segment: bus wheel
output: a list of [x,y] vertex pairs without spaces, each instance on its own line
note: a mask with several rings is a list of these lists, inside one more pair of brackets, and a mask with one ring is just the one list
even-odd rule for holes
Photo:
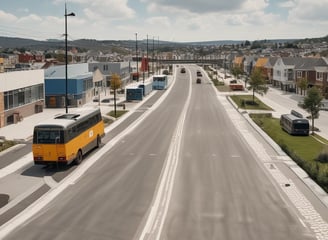
[[78,165],[82,162],[83,154],[82,156],[82,152],[83,151],[79,150],[76,157],[75,162],[76,165]]
[[101,144],[101,138],[98,134],[97,139],[97,148],[99,148]]

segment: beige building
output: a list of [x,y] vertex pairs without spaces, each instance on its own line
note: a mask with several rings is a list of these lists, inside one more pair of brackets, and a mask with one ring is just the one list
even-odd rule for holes
[[0,127],[16,123],[26,117],[42,111],[44,102],[44,70],[29,70],[27,71],[20,71],[0,73]]

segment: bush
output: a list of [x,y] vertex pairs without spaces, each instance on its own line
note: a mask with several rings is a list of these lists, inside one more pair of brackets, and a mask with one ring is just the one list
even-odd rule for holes
[[258,106],[259,104],[255,101],[247,99],[242,99],[241,102],[242,106],[250,105],[253,106]]
[[326,165],[324,165],[317,169],[319,169],[319,170],[317,174],[317,180],[320,185],[327,191],[328,187],[328,166]]
[[320,162],[321,163],[328,163],[328,149],[327,147],[323,149],[321,153],[320,153],[316,159],[316,161]]
[[0,142],[0,152],[5,150],[15,145],[17,143],[13,141],[3,140]]

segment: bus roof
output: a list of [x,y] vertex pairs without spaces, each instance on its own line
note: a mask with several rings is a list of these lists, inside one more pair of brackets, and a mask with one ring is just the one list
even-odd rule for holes
[[295,120],[304,122],[308,122],[308,119],[302,118],[300,118],[294,115],[290,114],[284,114],[280,116],[283,117],[292,121],[296,121]]
[[66,128],[71,125],[75,123],[89,115],[95,113],[100,112],[100,109],[97,107],[89,107],[87,108],[83,108],[70,112],[71,113],[58,114],[51,118],[37,124],[35,127],[58,126],[59,127]]

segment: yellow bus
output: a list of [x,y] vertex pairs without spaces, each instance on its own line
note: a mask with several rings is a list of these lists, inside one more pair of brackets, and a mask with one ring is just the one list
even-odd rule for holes
[[57,164],[69,164],[74,161],[76,164],[80,164],[83,158],[83,155],[92,149],[101,145],[101,138],[105,135],[104,130],[104,125],[99,108],[85,108],[77,112],[58,115],[47,121],[37,124],[34,128],[32,149],[33,153],[34,163],[38,165]]

